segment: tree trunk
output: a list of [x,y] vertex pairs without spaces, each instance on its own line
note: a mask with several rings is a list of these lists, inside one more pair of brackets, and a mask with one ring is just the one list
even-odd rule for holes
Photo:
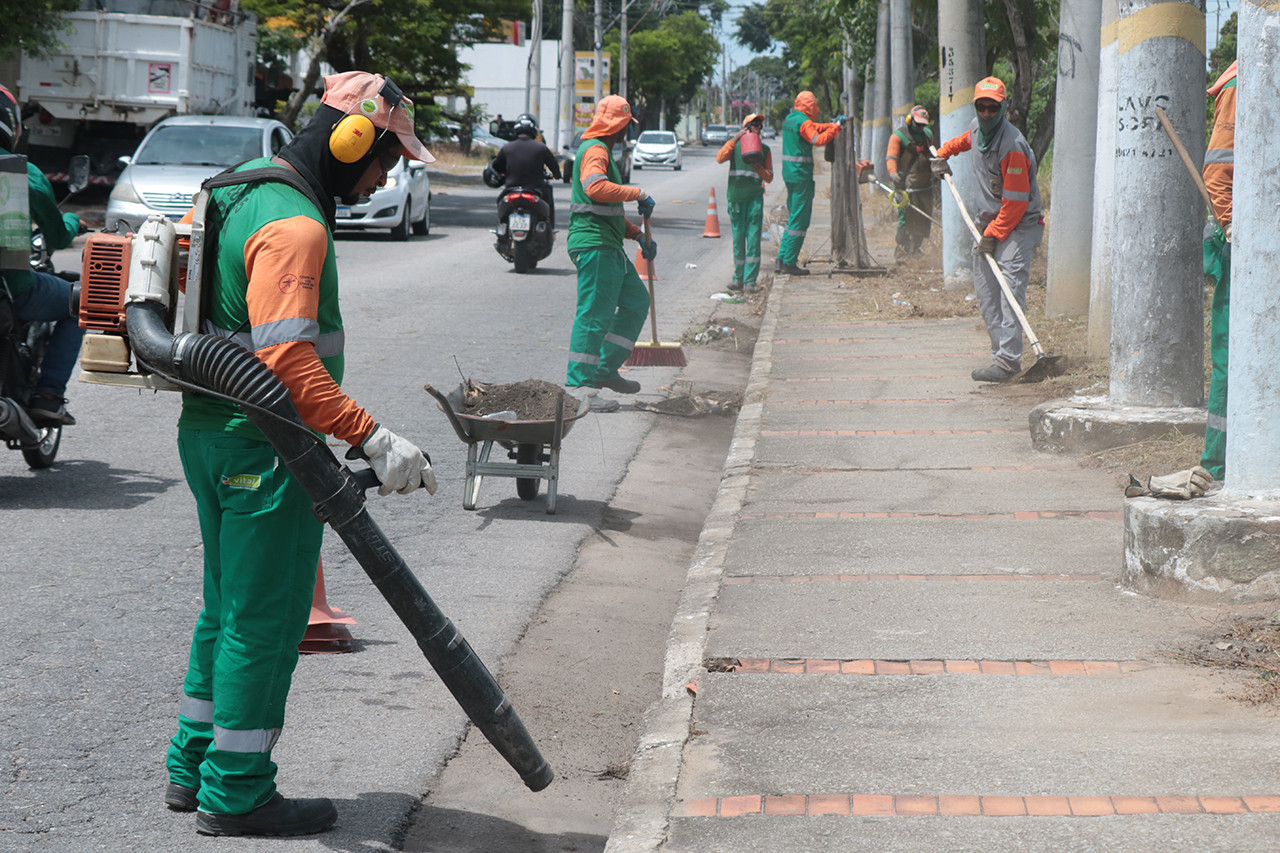
[[308,52],[311,58],[301,85],[289,98],[285,108],[280,117],[281,122],[293,129],[306,100],[315,89],[320,75],[320,67],[330,42],[334,39],[347,15],[354,8],[372,0],[349,0],[345,7],[331,18],[321,31],[312,36],[308,43]]
[[1054,138],[1056,115],[1056,94],[1057,82],[1056,79],[1048,95],[1048,101],[1044,110],[1037,119],[1035,134],[1030,144],[1037,164],[1041,164]]
[[1034,78],[1034,65],[1026,27],[1019,0],[1004,0],[1014,47],[1015,78],[1010,93],[1010,107],[1018,114],[1009,118],[1025,135]]

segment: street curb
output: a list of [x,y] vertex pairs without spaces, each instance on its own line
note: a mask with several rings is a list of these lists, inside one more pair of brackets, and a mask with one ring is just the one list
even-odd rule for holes
[[626,789],[616,811],[605,853],[653,853],[665,842],[676,791],[684,745],[689,736],[694,704],[692,693],[687,687],[702,673],[710,613],[720,591],[726,554],[737,520],[743,508],[761,426],[763,403],[772,369],[772,347],[787,275],[775,278],[753,354],[750,374],[716,498],[702,528],[667,643],[662,696],[645,711],[639,741],[631,763]]

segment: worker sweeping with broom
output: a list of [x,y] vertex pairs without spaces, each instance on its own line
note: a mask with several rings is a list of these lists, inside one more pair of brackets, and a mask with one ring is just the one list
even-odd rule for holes
[[[996,77],[987,77],[977,83],[973,100],[976,116],[968,131],[942,144],[931,167],[938,178],[952,174],[946,158],[976,148],[972,161],[973,185],[977,192],[976,225],[982,234],[975,247],[974,284],[978,304],[990,337],[992,364],[972,371],[974,381],[1005,383],[1020,376],[1023,345],[1022,321],[1033,253],[1041,241],[1044,229],[1035,158],[1023,134],[1005,119],[1008,107],[1005,84]],[[1017,305],[1013,307],[1003,295],[997,275],[982,255],[990,255],[1006,280]]]
[[580,400],[587,400],[592,412],[611,412],[621,408],[616,400],[598,397],[598,389],[603,388],[628,395],[640,391],[640,383],[623,377],[617,372],[632,352],[650,306],[650,294],[623,249],[624,238],[639,241],[643,258],[650,261],[656,256],[656,241],[624,216],[624,202],[635,201],[645,221],[652,213],[656,203],[642,188],[622,185],[619,169],[610,154],[613,146],[623,141],[634,118],[626,99],[612,94],[599,100],[591,125],[583,133],[573,169],[567,250],[578,272],[578,297],[565,382],[566,392]]

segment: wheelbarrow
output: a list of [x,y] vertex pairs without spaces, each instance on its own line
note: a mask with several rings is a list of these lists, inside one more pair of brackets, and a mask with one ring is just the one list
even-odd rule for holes
[[[578,404],[577,411],[565,412],[566,395],[562,392],[557,400],[555,419],[549,420],[504,420],[464,414],[466,386],[464,382],[446,396],[428,384],[423,387],[434,398],[462,441],[468,446],[463,502],[463,509],[472,510],[476,508],[481,483],[485,475],[516,478],[517,496],[526,501],[536,498],[542,479],[547,481],[547,514],[555,513],[561,441],[577,420],[589,413],[588,403],[568,396],[569,405]],[[513,462],[489,461],[494,443],[502,447]]]

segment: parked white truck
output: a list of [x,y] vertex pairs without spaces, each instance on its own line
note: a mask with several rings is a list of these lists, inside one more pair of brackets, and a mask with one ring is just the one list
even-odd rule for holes
[[252,115],[257,27],[255,16],[238,10],[236,0],[210,0],[201,4],[171,0],[85,0],[80,11],[65,14],[69,27],[59,51],[47,57],[22,56],[16,94],[21,104],[40,108],[24,121],[29,130],[28,157],[55,180],[63,179],[71,155],[88,154],[94,183],[111,183],[119,171],[118,156],[132,153],[149,128],[159,120],[174,115],[197,114]]

